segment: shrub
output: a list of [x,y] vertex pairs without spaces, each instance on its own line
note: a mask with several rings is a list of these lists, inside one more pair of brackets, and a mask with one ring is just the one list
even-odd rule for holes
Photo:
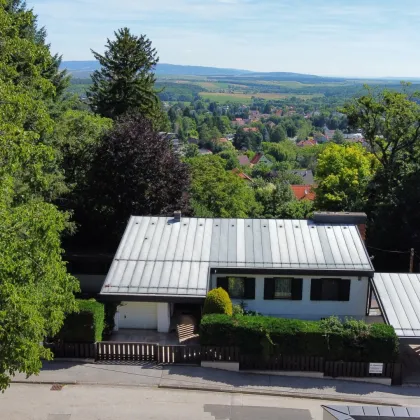
[[209,291],[206,297],[204,304],[203,313],[204,315],[209,314],[223,314],[231,316],[232,314],[232,303],[228,294],[223,288],[217,288]]
[[264,356],[285,355],[318,356],[331,361],[392,362],[398,358],[398,339],[392,327],[380,324],[368,325],[361,321],[349,320],[343,323],[337,318],[328,319],[323,321],[307,321],[260,316],[251,316],[231,317],[221,314],[205,315],[200,323],[200,341],[202,345],[229,346],[237,346],[243,354]]
[[58,339],[67,342],[92,342],[101,341],[104,328],[104,317],[105,319],[104,305],[92,299],[88,300],[77,300],[79,312],[70,314],[65,320],[62,328],[56,337]]

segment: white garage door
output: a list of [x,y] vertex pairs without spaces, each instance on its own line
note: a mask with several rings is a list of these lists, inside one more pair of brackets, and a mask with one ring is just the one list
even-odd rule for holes
[[119,328],[148,329],[157,329],[157,303],[153,302],[124,302],[122,306],[119,307]]

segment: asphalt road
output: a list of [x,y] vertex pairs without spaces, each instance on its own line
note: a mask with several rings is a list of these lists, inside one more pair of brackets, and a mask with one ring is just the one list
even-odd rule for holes
[[13,384],[4,394],[0,394],[0,418],[10,420],[123,420],[134,419],[209,420],[213,419],[220,420],[291,420],[322,420],[322,404],[338,404],[332,402],[317,400],[250,395],[178,390],[166,390],[153,388],[125,386],[77,385],[68,385],[59,390],[51,390],[51,385],[41,384]]

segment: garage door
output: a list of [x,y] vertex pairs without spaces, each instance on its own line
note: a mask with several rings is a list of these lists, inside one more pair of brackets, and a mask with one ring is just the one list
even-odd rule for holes
[[157,329],[157,303],[151,302],[124,302],[122,306],[119,307],[119,328],[151,329]]

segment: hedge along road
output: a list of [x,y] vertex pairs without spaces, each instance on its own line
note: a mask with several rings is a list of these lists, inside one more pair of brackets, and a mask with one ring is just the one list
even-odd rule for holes
[[308,321],[260,316],[243,316],[233,317],[226,315],[212,314],[203,316],[200,326],[200,343],[205,346],[237,346],[243,354],[264,356],[266,351],[287,356],[318,356],[330,361],[377,362],[395,362],[398,357],[399,349],[399,340],[392,326],[381,324],[373,324],[369,325],[361,321],[350,320],[343,323],[335,316],[322,321]]

